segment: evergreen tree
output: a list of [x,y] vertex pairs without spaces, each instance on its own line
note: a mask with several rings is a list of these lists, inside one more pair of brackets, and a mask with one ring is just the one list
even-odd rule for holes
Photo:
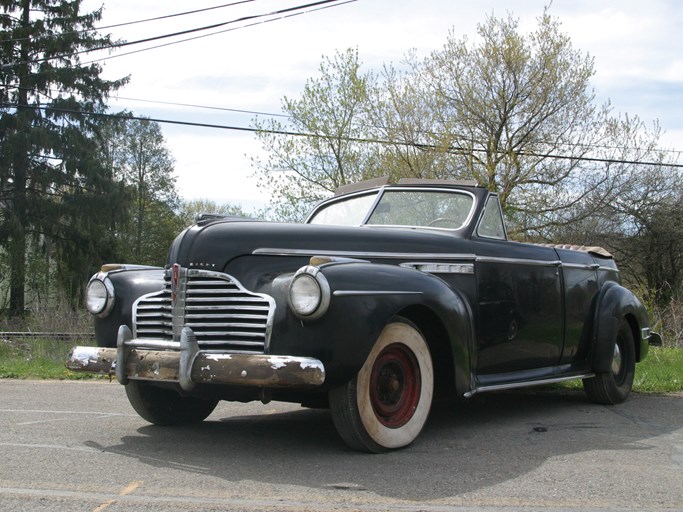
[[0,0],[0,170],[0,241],[8,255],[10,271],[10,309],[13,314],[22,314],[25,308],[26,260],[30,237],[46,236],[54,241],[66,279],[73,283],[91,270],[83,268],[84,256],[103,251],[105,237],[92,237],[115,218],[116,208],[108,208],[121,190],[96,156],[98,117],[90,115],[105,112],[107,95],[123,85],[128,79],[110,81],[100,78],[101,67],[96,63],[82,64],[79,55],[90,50],[113,47],[114,43],[109,36],[99,36],[94,27],[101,17],[101,10],[80,14],[81,0]]

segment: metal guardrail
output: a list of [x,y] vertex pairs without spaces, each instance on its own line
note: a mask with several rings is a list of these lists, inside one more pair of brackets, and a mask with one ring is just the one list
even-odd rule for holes
[[84,340],[94,340],[95,337],[94,333],[75,333],[53,332],[0,332],[0,339],[52,339],[61,341]]

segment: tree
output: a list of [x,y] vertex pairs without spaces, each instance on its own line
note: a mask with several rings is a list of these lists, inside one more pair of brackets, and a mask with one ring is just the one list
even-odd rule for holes
[[165,144],[165,140],[158,123],[142,120],[128,121],[125,126],[123,141],[124,145],[120,172],[133,193],[134,210],[133,214],[134,226],[132,245],[133,250],[132,255],[135,261],[141,261],[146,243],[151,237],[150,229],[154,223],[165,217],[151,214],[152,205],[156,205],[157,214],[162,205],[168,206],[170,214],[177,206],[179,201],[175,187],[174,160]]
[[219,204],[214,201],[207,199],[195,199],[191,200],[185,200],[181,202],[179,215],[180,221],[183,227],[188,226],[194,223],[199,215],[204,214],[210,214],[222,216],[249,217],[239,205],[225,204]]
[[182,226],[177,214],[180,201],[175,187],[174,160],[167,146],[159,124],[143,118],[135,119],[124,112],[117,117],[110,119],[102,130],[101,159],[125,187],[129,200],[120,207],[127,208],[127,221],[118,234],[120,242],[119,257],[126,261],[131,261],[142,264],[163,264],[169,245]]
[[[515,236],[549,240],[563,227],[586,224],[598,212],[608,212],[624,193],[648,188],[637,162],[668,163],[658,146],[661,130],[656,123],[649,128],[636,116],[614,115],[609,102],[597,106],[590,82],[594,74],[593,58],[573,48],[570,39],[546,7],[532,33],[520,34],[519,23],[512,15],[502,18],[490,16],[477,27],[478,40],[458,39],[452,32],[443,47],[420,61],[413,54],[407,57],[408,70],[401,72],[387,65],[380,77],[359,74],[358,52],[350,50],[322,62],[321,78],[309,80],[299,100],[284,100],[284,111],[290,116],[291,126],[272,122],[258,135],[270,155],[266,165],[261,165],[262,175],[282,205],[300,205],[317,200],[341,184],[375,176],[471,179],[498,194]],[[280,135],[287,130],[315,135],[297,138]]]
[[[101,67],[97,64],[81,65],[78,52],[112,46],[111,37],[98,35],[93,26],[101,17],[101,10],[80,15],[80,0],[3,0],[0,18],[2,37],[0,44],[0,135],[0,233],[9,258],[10,276],[10,309],[15,314],[23,314],[25,306],[26,260],[31,237],[36,242],[41,236],[55,239],[63,249],[81,242],[79,223],[86,222],[91,225],[109,221],[111,217],[106,207],[119,190],[93,156],[96,146],[92,141],[98,123],[96,119],[83,114],[104,112],[108,94],[122,86],[127,79],[108,81],[100,78]],[[74,262],[65,262],[69,268],[75,268]]]
[[[547,239],[557,227],[580,222],[593,211],[611,203],[624,183],[623,176],[631,173],[629,166],[613,163],[618,160],[657,159],[658,126],[648,131],[636,116],[613,116],[609,103],[597,106],[590,81],[594,74],[593,58],[573,48],[569,37],[560,31],[560,23],[545,10],[533,32],[522,35],[517,19],[488,17],[478,28],[478,39],[473,42],[450,34],[444,47],[420,61],[412,54],[406,58],[407,72],[386,65],[380,77],[359,74],[358,52],[351,50],[322,61],[321,78],[309,80],[299,100],[284,99],[284,111],[290,116],[291,124],[273,122],[257,125],[264,130],[258,135],[270,157],[260,168],[264,184],[274,190],[279,207],[289,213],[321,198],[341,184],[377,176],[470,179],[498,193],[514,233]],[[287,130],[314,135],[314,137],[283,137]]]
[[418,75],[413,73],[399,72],[394,66],[386,65],[380,77],[381,81],[375,83],[371,91],[370,104],[367,110],[368,121],[366,128],[370,139],[384,142],[380,145],[376,145],[379,174],[388,176],[394,180],[406,177],[411,178],[432,178],[441,177],[448,166],[447,162],[450,158],[447,152],[430,147],[433,130],[436,122],[435,116],[436,112],[430,99],[424,92]]
[[136,230],[134,233],[135,244],[122,251],[124,261],[130,261],[137,264],[163,266],[166,262],[169,248],[173,240],[184,227],[181,223],[175,207],[163,201],[155,200],[147,201],[145,208],[145,215],[146,219],[144,230],[139,238]]
[[605,211],[595,211],[593,217],[609,220],[594,237],[609,246],[620,263],[620,268],[627,281],[635,287],[648,291],[650,301],[660,307],[665,307],[674,299],[680,300],[683,296],[683,217],[680,212],[683,207],[683,178],[678,171],[663,166],[655,169],[639,168],[630,177],[628,185],[622,186],[619,198],[608,205]]
[[[314,203],[327,196],[340,186],[358,181],[373,175],[375,168],[367,145],[359,141],[366,132],[363,124],[372,77],[361,73],[358,51],[350,49],[331,58],[324,57],[319,69],[319,77],[307,79],[300,99],[284,98],[282,108],[289,119],[287,123],[275,120],[264,122],[256,118],[253,123],[259,131],[257,135],[268,155],[266,162],[254,159],[262,185],[273,189],[276,216],[287,219],[301,219]],[[291,132],[305,134],[304,136],[283,136]]]
[[[433,52],[424,62],[413,64],[414,72],[420,76],[425,86],[425,96],[434,98],[433,110],[437,113],[431,143],[453,155],[451,167],[443,170],[445,177],[474,179],[480,184],[498,193],[506,212],[522,231],[543,233],[548,227],[578,221],[577,213],[586,214],[585,204],[604,205],[612,199],[619,183],[618,176],[623,170],[617,166],[585,160],[587,156],[613,161],[622,156],[628,137],[641,126],[636,118],[612,118],[609,104],[598,107],[590,83],[594,70],[592,58],[574,49],[568,36],[560,31],[560,24],[546,9],[535,31],[527,35],[520,34],[517,20],[510,15],[506,18],[489,17],[478,27],[479,43],[472,44],[465,38],[457,40],[452,32],[442,50]],[[656,139],[657,133],[651,133],[651,141]]]

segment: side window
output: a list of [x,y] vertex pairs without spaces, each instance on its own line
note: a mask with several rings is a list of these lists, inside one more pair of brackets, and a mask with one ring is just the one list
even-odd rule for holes
[[484,212],[482,216],[477,230],[477,234],[482,237],[498,239],[504,240],[507,239],[502,213],[499,201],[497,196],[490,196],[487,201]]

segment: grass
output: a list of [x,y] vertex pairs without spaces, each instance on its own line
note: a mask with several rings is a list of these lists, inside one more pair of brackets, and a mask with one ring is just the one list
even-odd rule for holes
[[[93,374],[73,372],[64,367],[71,346],[92,344],[92,342],[81,340],[64,341],[43,339],[37,339],[21,341],[11,341],[0,339],[0,378],[37,379],[81,379],[99,377]],[[683,348],[663,348],[653,347],[645,360],[637,365],[633,390],[642,393],[662,393],[683,392]],[[581,388],[581,381],[571,381],[561,385],[571,389]]]
[[[633,391],[639,393],[649,393],[654,394],[683,392],[683,349],[674,347],[651,347],[645,360],[637,364],[633,386]],[[582,389],[582,384],[579,379],[558,384],[553,384],[548,387],[558,387],[568,389]]]
[[656,393],[679,392],[683,391],[683,349],[679,348],[662,348],[652,347],[647,357],[643,362],[637,364],[633,388],[636,392],[651,393]]
[[72,346],[77,345],[88,345],[93,343],[89,341],[79,340],[72,340],[68,341],[44,339],[36,339],[17,341],[11,341],[0,338],[0,378],[37,379],[75,379],[93,378],[92,374],[72,372],[64,366]]

